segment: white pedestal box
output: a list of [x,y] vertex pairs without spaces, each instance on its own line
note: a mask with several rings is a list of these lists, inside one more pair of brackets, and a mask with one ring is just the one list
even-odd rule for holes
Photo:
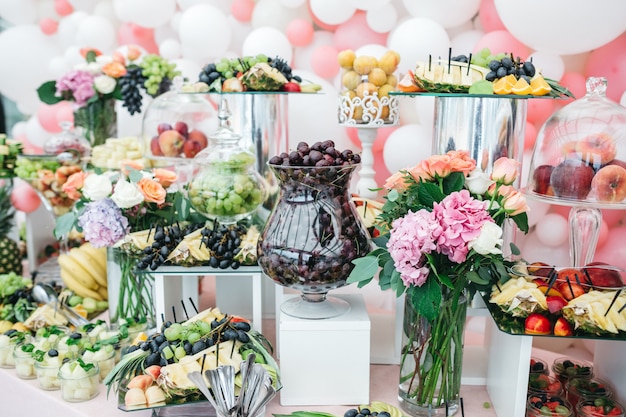
[[369,404],[370,374],[370,322],[362,295],[356,294],[333,295],[348,301],[351,306],[350,311],[340,316],[328,319],[316,320],[301,319],[289,316],[281,312],[279,325],[280,347],[280,368],[283,387],[280,393],[280,402],[282,406],[338,405]]

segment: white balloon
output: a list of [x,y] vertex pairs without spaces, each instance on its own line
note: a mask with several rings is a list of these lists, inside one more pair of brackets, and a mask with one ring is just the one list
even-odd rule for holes
[[385,46],[377,44],[368,44],[364,45],[356,50],[355,51],[356,56],[372,56],[378,58],[380,58],[390,49]]
[[310,0],[310,11],[321,21],[330,25],[337,25],[345,22],[353,15],[356,10],[353,4],[348,1],[324,0]]
[[101,16],[89,16],[79,23],[76,34],[76,45],[80,47],[92,47],[100,50],[105,53],[113,49],[115,42],[115,30],[112,24],[105,18]]
[[0,16],[8,22],[14,25],[18,25],[35,23],[37,18],[37,8],[34,0],[21,0],[17,2],[14,0],[0,0]]
[[313,52],[320,46],[334,45],[333,33],[328,31],[320,30],[314,32],[312,40],[310,44],[304,47],[295,48],[292,68],[306,70],[312,72],[311,59]]
[[57,79],[67,73],[71,68],[67,64],[66,59],[62,56],[56,56],[51,59],[48,63],[48,70],[51,75],[51,79]]
[[67,65],[71,68],[73,68],[80,64],[85,62],[85,60],[82,56],[80,52],[80,48],[76,46],[71,46],[66,48],[63,55]]
[[399,111],[400,123],[401,125],[418,124],[420,123],[420,119],[416,110],[415,104],[416,104],[415,100],[410,97],[404,96],[399,98]]
[[101,16],[109,20],[116,28],[120,22],[115,13],[114,9],[113,4],[106,0],[101,0],[103,1],[98,2],[95,7],[93,11],[93,15]]
[[388,170],[392,173],[402,169],[413,167],[422,160],[427,158],[431,155],[432,141],[427,128],[418,124],[402,125],[388,136],[383,151],[383,156],[384,162]]
[[557,246],[553,247],[544,245],[538,238],[535,231],[526,235],[524,241],[523,246],[520,247],[521,257],[531,262],[543,262],[551,265],[562,266],[570,265],[569,248],[565,245]]
[[401,57],[401,61],[398,68],[402,72],[409,70],[413,70],[417,61],[423,61],[427,60],[429,55],[447,57],[449,48],[451,45],[450,39],[445,29],[438,23],[432,20],[423,18],[410,18],[401,22],[390,34],[387,41],[387,46],[391,49],[399,53]]
[[551,52],[539,51],[534,51],[529,57],[528,59],[532,59],[537,65],[541,65],[541,72],[543,76],[556,80],[560,80],[564,73],[565,65],[563,60],[560,55]]
[[[626,1],[603,1],[590,10],[588,0],[552,0],[548,2],[541,0],[530,0],[525,2],[523,8],[516,3],[509,0],[495,0],[495,5],[499,16],[507,30],[518,40],[533,49],[562,55],[579,53],[592,50],[608,43],[616,38],[626,30]],[[541,9],[541,13],[536,12]]]
[[310,16],[306,7],[289,8],[284,6],[277,0],[260,0],[255,3],[251,19],[252,28],[258,28],[267,26],[272,27],[284,32],[291,21],[295,19],[301,19],[310,20]]
[[533,199],[527,199],[527,204],[529,209],[527,213],[528,217],[528,223],[529,227],[536,225],[546,214],[550,208],[550,204]]
[[394,28],[398,19],[398,15],[395,7],[391,3],[386,2],[374,8],[368,9],[366,13],[366,21],[369,27],[375,32],[384,33],[388,32]]
[[451,46],[453,51],[455,55],[462,54],[469,56],[469,53],[473,51],[475,46],[478,42],[483,36],[484,32],[480,30],[469,30],[461,33],[453,37],[451,41]]
[[568,238],[568,221],[561,215],[554,213],[549,213],[544,215],[542,219],[537,222],[535,232],[540,242],[547,246],[554,247],[560,246],[566,242]]
[[461,1],[455,0],[403,0],[404,5],[409,13],[413,16],[431,19],[437,22],[446,28],[458,26],[472,19],[477,14],[480,4],[480,0],[465,0]]
[[287,62],[291,62],[292,58],[292,46],[284,33],[272,27],[262,27],[253,30],[245,39],[242,48],[242,55],[255,55],[261,53],[263,53],[270,57],[279,56],[286,60]]
[[60,19],[57,31],[57,37],[61,47],[68,47],[76,44],[76,34],[81,21],[87,18],[88,14],[82,11],[76,11],[71,14]]
[[172,16],[169,22],[169,26],[177,33],[179,32],[180,22],[180,20],[182,16],[182,12],[177,12],[172,15]]
[[202,68],[202,64],[192,60],[186,59],[174,59],[170,61],[176,65],[176,69],[180,71],[182,76],[188,79],[192,82],[198,80],[199,74]]
[[328,80],[321,78],[311,71],[298,71],[299,75],[304,79],[320,84],[324,93],[315,95],[305,94],[291,94],[288,99],[289,129],[289,141],[290,149],[294,149],[299,141],[304,141],[311,143],[321,140],[331,139],[335,142],[337,149],[354,148],[344,128],[339,125],[337,119],[337,102],[338,90]]
[[159,53],[164,59],[171,60],[175,59],[180,58],[182,52],[180,43],[178,40],[169,38],[165,40],[159,44]]
[[24,121],[19,121],[15,123],[11,129],[11,137],[15,138],[20,137],[24,135],[26,135],[27,129],[27,123]]
[[237,51],[236,56],[240,58],[243,44],[246,38],[253,29],[252,26],[249,22],[242,22],[236,19],[231,15],[228,16],[228,21],[232,29],[232,36],[230,49],[233,51]]
[[217,0],[176,0],[179,9],[184,11],[194,6],[202,4],[205,5],[210,5],[216,7],[225,13],[229,13],[230,9],[231,1]]
[[38,26],[34,25],[21,25],[10,27],[0,32],[0,50],[5,58],[5,62],[0,67],[0,93],[30,112],[35,111],[40,103],[36,90],[42,83],[50,79],[47,67],[48,62],[54,57],[61,53],[55,41],[42,33]]
[[131,22],[143,27],[150,28],[154,28],[165,24],[176,10],[176,0],[113,0],[113,7],[118,18],[123,22]]
[[205,4],[199,4],[191,7],[182,13],[179,26],[179,35],[184,57],[194,60],[201,61],[209,57],[219,55],[228,50],[232,34],[231,29],[226,16],[221,10],[214,6]]
[[[178,40],[178,30],[174,29],[169,22],[165,24],[154,29],[154,37],[156,44],[160,44],[164,41],[170,39],[174,39]],[[180,15],[180,13],[177,14]]]
[[72,6],[75,11],[83,11],[89,13],[93,13],[94,10],[99,0],[68,0],[69,2]]
[[389,5],[391,2],[391,0],[348,0],[348,3],[352,3],[352,4],[356,9],[365,10],[371,10],[378,9],[383,6]]
[[44,129],[39,122],[37,116],[33,114],[26,123],[26,135],[29,143],[35,146],[39,147],[43,147],[45,141],[52,135]]
[[282,5],[286,7],[293,8],[295,8],[304,5],[306,2],[306,0],[279,0]]
[[50,1],[41,1],[36,4],[36,22],[40,21],[41,19],[46,18],[58,19],[58,15],[55,10],[54,6],[54,2]]

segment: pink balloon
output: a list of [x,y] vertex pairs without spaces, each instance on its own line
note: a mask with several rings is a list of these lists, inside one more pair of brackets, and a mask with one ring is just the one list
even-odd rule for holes
[[60,102],[53,105],[41,104],[37,111],[37,117],[40,124],[47,132],[53,133],[57,133],[62,130],[59,124],[59,121],[57,117],[59,110],[67,106],[70,102]]
[[376,182],[379,186],[383,186],[385,182],[392,174],[387,167],[384,161],[383,151],[384,147],[389,135],[380,140],[377,138],[372,148],[374,157],[374,166],[375,174],[374,178]]
[[602,218],[607,224],[609,228],[620,227],[626,218],[626,210],[617,210],[603,209],[602,212]]
[[57,14],[62,17],[65,16],[70,15],[73,11],[74,10],[72,5],[70,4],[68,0],[55,0],[54,4],[54,8]]
[[515,57],[519,56],[523,59],[527,58],[529,54],[529,48],[515,38],[506,30],[496,30],[484,34],[482,38],[477,43],[474,48],[474,52],[477,52],[486,47],[490,49],[493,54],[504,52],[507,53],[512,53]]
[[569,214],[571,209],[572,208],[568,206],[556,205],[552,205],[549,210],[550,213],[554,213],[559,214],[565,218],[569,218]]
[[352,143],[356,146],[360,147],[362,145],[358,136],[358,132],[357,128],[353,127],[346,127],[346,132],[348,137]]
[[312,42],[314,33],[313,25],[308,20],[302,19],[294,19],[287,25],[286,30],[286,35],[289,41],[292,45],[296,47],[307,46]]
[[334,46],[323,45],[314,50],[311,56],[311,66],[315,74],[323,78],[331,78],[337,75],[339,71],[339,65],[337,61],[338,50]]
[[526,122],[524,141],[524,149],[527,150],[532,150],[534,146],[538,131],[534,124],[530,122]]
[[573,93],[576,98],[582,98],[586,93],[586,78],[582,74],[574,72],[567,72],[561,77],[560,84],[567,88]]
[[117,33],[118,45],[136,45],[141,47],[149,53],[158,53],[158,46],[155,41],[154,36],[154,30],[150,28],[145,28],[132,23],[122,23],[119,28]]
[[42,18],[39,22],[39,26],[42,32],[47,35],[51,35],[57,32],[58,26],[58,21],[54,19],[50,18]]
[[335,47],[340,51],[346,49],[357,49],[362,46],[371,44],[386,45],[388,34],[377,32],[371,29],[367,23],[366,12],[358,11],[350,19],[343,23],[336,29],[333,37]]
[[506,28],[501,20],[499,16],[493,0],[482,0],[479,9],[478,16],[482,27],[485,32],[489,32],[499,30],[506,30]]
[[255,4],[254,0],[233,0],[231,7],[231,13],[235,19],[241,22],[248,22],[251,20]]
[[527,106],[527,121],[531,122],[538,126],[541,126],[555,110],[555,104],[553,99],[547,99],[537,98],[535,99],[529,99]]
[[74,116],[72,104],[69,102],[64,101],[57,104],[56,116],[57,124],[59,124],[62,122],[70,122],[73,124],[74,120]]
[[609,228],[605,220],[604,222],[604,219],[601,223],[599,232],[598,239],[596,246],[596,250],[598,250],[605,245],[608,239],[609,235]]
[[41,203],[41,200],[39,196],[29,184],[22,182],[18,182],[15,186],[12,192],[10,199],[14,207],[18,210],[27,213],[31,213],[38,209]]
[[610,230],[607,240],[601,248],[597,250],[594,257],[594,261],[607,263],[621,268],[626,269],[626,246],[624,243],[624,235],[626,232],[626,226],[622,226],[617,228]]
[[605,45],[591,52],[587,61],[585,71],[586,77],[605,77],[608,83],[607,92],[607,97],[614,101],[619,103],[623,92],[626,91],[626,34],[621,36]]

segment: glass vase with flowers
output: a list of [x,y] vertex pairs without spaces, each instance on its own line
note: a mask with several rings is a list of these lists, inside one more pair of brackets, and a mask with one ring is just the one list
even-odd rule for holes
[[[353,260],[355,267],[347,281],[363,286],[377,277],[381,289],[392,289],[398,296],[405,295],[405,305],[400,373],[399,396],[403,408],[411,415],[446,416],[455,414],[459,407],[459,395],[461,380],[463,337],[467,306],[476,291],[488,289],[492,284],[509,278],[507,267],[513,263],[503,256],[503,227],[510,219],[523,233],[528,230],[527,205],[524,196],[512,186],[519,174],[519,163],[506,157],[496,160],[490,176],[481,170],[467,152],[454,150],[442,155],[434,155],[412,168],[397,172],[385,182],[385,202],[376,222],[381,235],[373,240],[377,247],[365,257]],[[512,253],[519,253],[512,244]]]

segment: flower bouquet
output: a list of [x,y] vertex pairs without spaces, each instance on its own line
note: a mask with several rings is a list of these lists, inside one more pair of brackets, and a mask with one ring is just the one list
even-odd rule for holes
[[[381,234],[373,241],[378,247],[366,256],[352,261],[355,265],[347,283],[358,283],[359,288],[368,283],[378,274],[378,283],[382,289],[391,289],[399,296],[405,294],[405,312],[399,395],[406,410],[418,415],[425,410],[445,407],[447,415],[452,415],[458,407],[464,322],[468,301],[477,290],[488,290],[492,284],[509,280],[508,267],[514,263],[505,259],[503,253],[503,226],[510,218],[523,233],[528,230],[526,198],[512,186],[519,176],[519,163],[506,157],[496,160],[490,175],[482,171],[466,151],[451,151],[446,154],[433,156],[410,169],[402,170],[388,179],[384,186],[387,192],[382,210],[377,219],[377,228]],[[511,245],[512,254],[518,254],[517,248]]]
[[104,55],[94,48],[85,48],[80,52],[86,60],[58,79],[45,82],[37,89],[40,100],[47,104],[55,104],[61,101],[71,101],[75,103],[74,116],[74,125],[85,128],[85,136],[93,146],[101,144],[108,138],[115,136],[117,119],[114,106],[116,100],[121,100],[131,115],[141,112],[142,98],[140,87],[150,96],[154,97],[168,90],[174,77],[180,74],[175,65],[169,63],[158,55],[148,54],[143,56],[137,47],[129,47],[125,56],[117,51],[111,55]]

